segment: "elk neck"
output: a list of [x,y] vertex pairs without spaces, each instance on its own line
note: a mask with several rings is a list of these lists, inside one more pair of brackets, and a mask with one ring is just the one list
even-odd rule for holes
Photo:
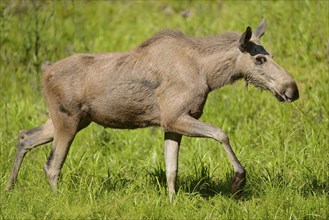
[[237,59],[239,55],[238,47],[236,50],[232,48],[230,50],[222,51],[211,54],[204,56],[199,56],[203,58],[200,61],[200,69],[205,76],[208,86],[211,91],[221,88],[227,84],[231,84],[240,79],[243,78],[242,74],[237,70],[236,65]]

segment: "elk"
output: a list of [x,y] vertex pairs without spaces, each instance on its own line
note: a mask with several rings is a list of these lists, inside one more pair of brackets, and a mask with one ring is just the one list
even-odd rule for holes
[[28,130],[24,130],[19,133],[16,157],[6,188],[10,189],[14,186],[23,159],[27,152],[39,146],[49,142],[53,142],[49,157],[44,167],[46,177],[52,189],[56,192],[59,179],[60,172],[75,136],[79,131],[94,122],[105,127],[123,129],[133,129],[154,126],[162,127],[164,134],[164,153],[168,191],[170,202],[174,200],[176,179],[178,168],[178,156],[182,136],[212,138],[221,144],[233,166],[234,173],[232,183],[232,193],[236,195],[240,194],[246,181],[246,171],[239,161],[231,146],[227,133],[218,128],[198,120],[202,114],[205,103],[209,92],[236,81],[242,79],[260,89],[269,91],[281,102],[291,102],[299,98],[299,94],[296,82],[288,73],[274,61],[272,56],[264,49],[259,40],[265,32],[266,22],[264,18],[254,33],[248,25],[244,33],[231,32],[211,37],[197,38],[185,35],[179,31],[167,30],[159,32],[128,52],[122,52],[95,54],[76,54],[44,67],[42,81],[42,89],[49,112],[49,118],[42,126]]

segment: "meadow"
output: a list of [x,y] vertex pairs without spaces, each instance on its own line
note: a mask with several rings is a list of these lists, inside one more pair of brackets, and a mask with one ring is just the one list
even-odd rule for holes
[[[329,69],[329,3],[324,1],[93,1],[0,1],[0,202],[0,219],[256,219],[329,219]],[[247,171],[248,179],[241,199],[234,199],[230,193],[232,168],[222,147],[213,140],[183,137],[180,151],[177,196],[174,204],[170,204],[167,196],[163,152],[163,131],[159,128],[128,130],[106,129],[94,123],[79,133],[73,143],[63,168],[58,194],[52,193],[44,176],[43,168],[50,151],[51,144],[44,145],[28,153],[23,163],[15,189],[8,192],[3,191],[14,161],[19,130],[37,127],[47,119],[47,109],[40,90],[41,64],[47,61],[54,62],[75,53],[125,51],[134,48],[144,40],[162,29],[176,29],[193,36],[200,37],[219,34],[229,30],[243,32],[248,25],[255,29],[264,17],[268,20],[267,30],[262,39],[263,46],[274,55],[274,59],[296,79],[301,96],[295,103],[279,103],[271,93],[259,90],[250,85],[247,91],[243,80],[210,94],[201,120],[221,128],[229,135],[234,150]],[[190,8],[190,16],[186,18],[181,13]]]

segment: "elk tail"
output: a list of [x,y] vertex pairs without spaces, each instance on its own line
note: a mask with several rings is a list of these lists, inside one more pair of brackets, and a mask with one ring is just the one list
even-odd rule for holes
[[47,71],[46,70],[52,65],[52,62],[48,61],[44,62],[46,63],[42,63],[41,68],[41,69],[43,73]]

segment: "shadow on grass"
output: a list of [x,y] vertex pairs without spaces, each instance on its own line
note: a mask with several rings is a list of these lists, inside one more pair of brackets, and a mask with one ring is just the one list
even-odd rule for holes
[[310,195],[314,195],[321,194],[328,195],[329,193],[329,188],[328,179],[325,178],[327,177],[322,178],[321,179],[319,175],[320,174],[316,175],[318,173],[315,169],[317,168],[312,168],[305,166],[305,168],[303,174],[303,181],[302,187],[299,187],[300,194],[306,197]]
[[191,194],[197,194],[206,199],[212,198],[213,197],[217,195],[223,195],[227,197],[231,197],[232,195],[230,190],[231,184],[231,175],[227,174],[224,180],[214,180],[213,178],[209,178],[209,176],[189,176],[181,178],[178,182],[177,187],[184,192]]
[[[329,186],[324,175],[317,173],[314,167],[313,169],[306,167],[301,172],[295,173],[282,167],[264,168],[260,170],[255,170],[251,167],[245,167],[248,171],[246,185],[242,194],[237,200],[242,201],[247,201],[251,199],[260,198],[266,196],[270,193],[279,192],[283,189],[290,191],[301,196],[306,197],[317,195],[327,195],[329,192]],[[100,194],[105,191],[118,191],[128,188],[133,185],[139,189],[139,187],[145,188],[145,180],[147,186],[161,194],[167,191],[167,186],[165,168],[159,162],[158,166],[147,168],[145,176],[141,175],[140,171],[135,173],[130,169],[131,175],[127,175],[126,172],[119,172],[111,173],[108,169],[108,177],[82,175],[84,169],[79,169],[70,175],[70,182],[69,186],[70,190],[77,190],[86,187],[98,188],[97,191]],[[221,195],[228,198],[233,198],[231,191],[232,178],[233,173],[229,172],[221,179],[215,177],[214,172],[210,170],[210,165],[200,159],[188,164],[189,170],[182,171],[182,174],[178,175],[178,179],[176,185],[176,190],[191,197],[200,196],[205,199],[210,199],[218,195]],[[137,181],[138,177],[140,177],[140,181]]]
[[[204,198],[207,199],[211,198],[217,195],[223,195],[228,197],[232,196],[230,189],[231,186],[232,174],[227,174],[224,180],[215,180],[211,174],[209,165],[203,162],[200,163],[195,163],[194,167],[194,172],[192,175],[184,176],[178,176],[178,180],[176,184],[176,191],[179,190],[192,195],[199,195]],[[167,188],[166,175],[165,169],[160,165],[147,171],[149,177],[153,185],[157,185],[160,191]]]

